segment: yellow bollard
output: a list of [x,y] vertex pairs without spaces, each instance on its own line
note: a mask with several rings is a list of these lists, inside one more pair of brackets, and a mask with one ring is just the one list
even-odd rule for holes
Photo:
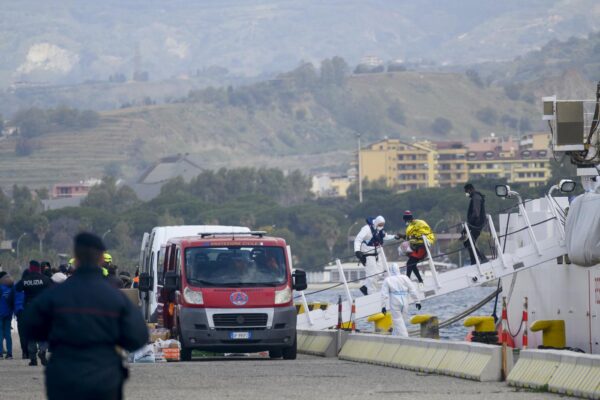
[[490,344],[498,344],[498,334],[496,327],[494,316],[473,316],[465,319],[463,325],[466,327],[473,327],[474,330],[471,333],[470,341],[479,343]]
[[530,330],[533,332],[542,331],[542,346],[552,348],[562,349],[566,347],[566,341],[565,324],[564,320],[539,320],[532,323]]
[[420,324],[420,336],[423,338],[439,339],[439,322],[438,317],[430,314],[422,314],[413,316],[410,320],[411,324]]
[[368,317],[368,321],[374,323],[374,327],[375,332],[390,332],[393,326],[392,318],[389,312],[384,315],[383,313],[379,313],[372,315]]
[[474,332],[496,332],[496,328],[495,321],[493,316],[472,316],[465,319],[464,324],[465,327],[474,327]]

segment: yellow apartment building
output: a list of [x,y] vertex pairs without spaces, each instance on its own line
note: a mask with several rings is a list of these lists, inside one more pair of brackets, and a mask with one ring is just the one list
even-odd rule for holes
[[471,179],[480,178],[505,178],[512,183],[524,183],[533,186],[544,184],[550,177],[548,142],[546,134],[534,134],[523,138],[523,145],[512,138],[502,138],[492,135],[474,143],[465,144],[457,141],[438,142],[424,141],[408,143],[395,139],[386,139],[364,147],[359,154],[362,178],[371,181],[384,180],[389,187],[396,187],[399,192],[423,188],[460,186]]
[[469,179],[494,179],[505,178],[510,183],[522,183],[531,186],[536,186],[545,184],[550,177],[550,161],[548,155],[548,150],[522,150],[513,156],[507,157],[502,157],[500,153],[492,151],[478,152],[471,151],[467,152],[467,163],[469,175]]

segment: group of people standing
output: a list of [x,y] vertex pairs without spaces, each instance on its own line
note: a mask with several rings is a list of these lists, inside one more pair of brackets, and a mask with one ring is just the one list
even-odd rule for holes
[[7,358],[12,358],[10,327],[13,314],[17,316],[19,333],[24,357],[30,357],[30,365],[37,365],[38,359],[46,366],[45,377],[47,395],[49,400],[122,399],[122,389],[127,373],[117,348],[134,351],[148,342],[148,332],[141,313],[131,301],[117,287],[134,284],[132,279],[117,281],[117,270],[109,264],[113,259],[107,256],[106,249],[101,239],[92,233],[81,233],[74,238],[74,258],[65,272],[59,270],[50,276],[44,273],[43,265],[33,259],[20,281],[16,283],[5,273],[0,273],[1,292],[0,303],[0,313],[2,324],[2,336],[7,342]]
[[[21,278],[17,283],[6,271],[0,271],[0,357],[8,360],[13,359],[13,346],[11,333],[13,317],[16,317],[19,335],[22,358],[30,360],[29,366],[38,366],[38,358],[43,366],[47,364],[47,343],[30,340],[26,335],[23,327],[24,313],[30,304],[42,293],[49,288],[63,283],[72,276],[75,270],[75,260],[73,257],[67,264],[54,269],[48,261],[39,262],[35,260],[31,260],[28,267],[22,274]],[[131,288],[137,285],[137,277],[132,279],[128,272],[123,272],[117,276],[118,268],[112,262],[112,257],[106,251],[103,256],[102,273],[106,280],[115,288]]]
[[[355,255],[359,261],[365,268],[366,277],[363,286],[359,289],[363,295],[372,294],[380,290],[382,295],[382,312],[386,315],[388,303],[390,305],[394,327],[393,334],[400,336],[409,336],[404,321],[407,315],[409,300],[415,302],[417,309],[421,309],[418,291],[424,290],[424,281],[417,267],[418,263],[427,257],[427,249],[425,243],[429,246],[433,245],[436,239],[435,235],[425,220],[416,219],[410,210],[406,210],[403,215],[403,221],[406,227],[405,232],[394,235],[390,235],[385,232],[385,219],[382,215],[374,218],[367,218],[367,223],[355,237],[354,246]],[[470,199],[467,215],[468,233],[465,227],[461,235],[464,246],[469,252],[471,264],[484,263],[488,261],[484,254],[477,249],[476,242],[486,224],[485,198],[470,182],[464,186],[465,195]],[[400,253],[408,257],[406,264],[406,275],[401,275],[398,264],[392,264],[390,268],[390,274],[384,279],[383,265],[379,263],[380,249],[387,240],[402,240],[399,249]],[[411,279],[413,273],[417,279],[418,290]],[[471,240],[467,237],[469,232]]]
[[[23,324],[25,311],[34,299],[47,289],[57,283],[66,280],[66,274],[58,270],[52,274],[51,263],[32,260],[19,281],[15,283],[13,278],[6,272],[0,272],[0,314],[2,329],[0,333],[0,353],[6,359],[13,359],[13,347],[11,335],[12,317],[16,316],[19,329],[19,336],[23,359],[30,359],[30,365],[37,365],[38,356],[44,366],[47,362],[46,353],[47,347],[45,343],[31,340],[24,334]],[[65,275],[64,279],[57,274]]]

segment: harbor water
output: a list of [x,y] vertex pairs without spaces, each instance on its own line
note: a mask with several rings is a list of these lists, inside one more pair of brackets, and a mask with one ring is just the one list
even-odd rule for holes
[[[422,311],[417,311],[415,307],[411,306],[409,312],[410,316],[420,313],[436,315],[439,319],[442,322],[460,313],[476,304],[496,290],[495,287],[473,287],[436,298],[422,301]],[[313,294],[308,291],[306,293],[308,302],[337,303],[339,295],[345,300],[345,293],[343,289],[339,288],[333,289]],[[440,330],[440,337],[444,339],[455,340],[463,340],[467,334],[469,330],[463,326],[463,320]],[[474,315],[492,315],[494,307],[494,299],[475,312]],[[373,324],[365,320],[357,320],[357,329],[364,331],[373,331]],[[351,292],[353,297],[361,297],[360,290],[354,289]],[[501,312],[501,304],[498,304],[497,315],[500,316]],[[412,326],[407,322],[409,330],[417,326]]]

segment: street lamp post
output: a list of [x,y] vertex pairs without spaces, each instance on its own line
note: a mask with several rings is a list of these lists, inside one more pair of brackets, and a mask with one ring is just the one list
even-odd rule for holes
[[362,177],[362,173],[361,152],[361,134],[357,134],[357,148],[358,170],[358,185],[359,199],[359,203],[363,203],[363,198]]
[[356,221],[349,227],[349,228],[346,236],[350,250],[352,250],[352,245],[350,239],[349,241],[350,235],[350,233],[353,227],[358,223],[360,222]]
[[22,233],[24,234],[21,234],[17,241],[16,251],[17,253],[17,262],[20,263],[20,243],[23,238],[24,237],[28,234],[26,233]]
[[107,230],[107,231],[103,233],[102,238],[103,242],[105,239],[106,235],[107,235],[113,231],[110,229]]

